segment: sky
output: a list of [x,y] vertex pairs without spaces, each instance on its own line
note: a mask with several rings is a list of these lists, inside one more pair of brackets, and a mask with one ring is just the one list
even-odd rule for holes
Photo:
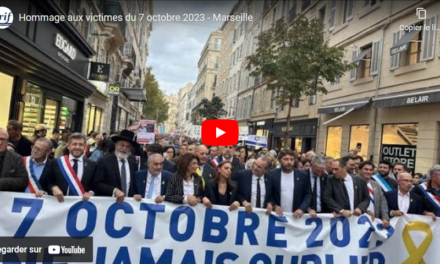
[[205,14],[206,22],[153,22],[153,29],[149,41],[149,55],[147,59],[147,67],[153,66],[153,73],[159,83],[160,89],[164,90],[167,94],[177,94],[180,88],[184,87],[187,82],[196,83],[198,71],[197,65],[202,50],[208,38],[210,33],[221,28],[223,22],[214,22],[206,17],[212,17],[212,14],[221,14],[228,15],[237,1],[163,1],[153,1],[153,14],[161,14],[180,15],[182,20],[185,13],[200,14]]

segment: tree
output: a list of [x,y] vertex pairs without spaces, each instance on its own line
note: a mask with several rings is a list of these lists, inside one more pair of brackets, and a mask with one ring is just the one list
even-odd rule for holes
[[168,103],[165,98],[164,92],[159,89],[159,85],[152,72],[152,68],[149,68],[148,72],[145,77],[144,87],[146,94],[147,98],[147,102],[143,105],[143,115],[147,118],[151,120],[156,120],[158,125],[168,120],[168,111],[169,107]]
[[[257,38],[257,47],[256,52],[246,58],[246,69],[251,71],[251,76],[263,76],[267,81],[267,89],[271,91],[275,91],[275,102],[282,107],[288,105],[287,120],[287,128],[290,128],[290,114],[292,105],[295,100],[299,100],[304,95],[310,96],[319,93],[328,93],[323,84],[323,80],[330,82],[335,82],[354,66],[343,60],[344,54],[344,47],[330,47],[328,43],[324,38],[322,33],[324,30],[322,23],[317,19],[310,20],[300,15],[290,24],[282,20],[277,21],[276,25],[267,31],[262,32]],[[288,138],[289,131],[286,131],[285,136],[286,147],[290,146],[289,136]]]
[[211,101],[205,98],[200,102],[199,106],[194,112],[192,115],[192,120],[194,124],[200,124],[202,118],[207,119],[218,119],[222,116],[227,114],[227,112],[223,109],[224,105],[222,101],[218,96],[214,96],[211,100]]

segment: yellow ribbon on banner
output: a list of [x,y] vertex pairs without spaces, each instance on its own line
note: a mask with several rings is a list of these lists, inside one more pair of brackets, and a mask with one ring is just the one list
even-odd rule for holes
[[[402,238],[407,251],[409,253],[409,257],[406,260],[401,263],[403,264],[426,264],[423,258],[429,247],[432,241],[433,235],[429,224],[419,221],[415,221],[407,224],[404,228],[402,234]],[[421,231],[427,234],[425,238],[419,246],[420,247],[416,247],[414,242],[410,235],[409,231]]]
[[196,174],[197,173],[200,178],[201,176],[203,190],[205,190],[205,182],[201,172],[200,168],[197,168]]

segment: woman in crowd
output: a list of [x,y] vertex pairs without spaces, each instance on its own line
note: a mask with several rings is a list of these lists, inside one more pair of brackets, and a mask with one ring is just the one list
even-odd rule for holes
[[294,168],[300,170],[304,170],[304,167],[302,161],[296,160],[294,163]]
[[202,200],[203,203],[206,207],[211,208],[213,204],[216,205],[220,205],[229,206],[230,211],[236,210],[240,205],[237,199],[237,195],[236,193],[237,187],[235,182],[231,180],[232,164],[228,161],[223,161],[218,164],[216,171],[216,175],[214,179],[212,179],[206,183],[205,196]]
[[189,205],[194,206],[201,202],[201,198],[203,197],[203,186],[202,179],[197,173],[198,165],[199,161],[198,157],[190,153],[186,153],[186,154],[182,156],[179,162],[177,172],[169,180],[166,192],[165,201],[173,203],[180,204],[184,203]]
[[90,160],[97,162],[103,157],[108,154],[109,154],[109,141],[111,140],[100,140],[102,141],[98,141],[97,149],[94,151],[90,157]]
[[164,147],[163,157],[164,156],[167,160],[170,160],[174,158],[175,156],[175,150],[173,146],[168,146]]
[[302,160],[303,168],[304,171],[308,171],[310,169],[311,165],[311,161],[307,159],[303,159],[305,160]]

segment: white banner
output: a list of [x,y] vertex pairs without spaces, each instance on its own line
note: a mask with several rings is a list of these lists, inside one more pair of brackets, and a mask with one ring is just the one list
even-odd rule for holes
[[137,142],[140,144],[151,144],[155,143],[155,120],[140,120],[137,135]]
[[114,198],[92,197],[89,202],[81,202],[78,197],[66,197],[64,203],[59,203],[52,197],[36,199],[30,194],[0,192],[0,198],[0,236],[10,237],[53,236],[83,237],[92,236],[94,240],[94,263],[100,264],[115,263],[145,263],[176,264],[180,263],[203,264],[229,263],[246,264],[370,264],[417,264],[421,263],[436,264],[440,258],[440,221],[433,222],[430,217],[410,215],[392,219],[391,223],[392,227],[387,230],[382,230],[380,220],[371,221],[368,216],[345,218],[333,218],[330,214],[314,219],[306,215],[298,220],[289,215],[281,218],[273,214],[268,217],[261,208],[250,215],[241,209],[230,213],[227,207],[215,206],[211,209],[206,209],[202,204],[192,207],[185,205],[155,204],[150,199],[137,202],[130,198],[121,204],[116,204]]
[[239,129],[239,141],[244,141],[248,139],[249,129],[249,127],[247,126],[240,126]]

